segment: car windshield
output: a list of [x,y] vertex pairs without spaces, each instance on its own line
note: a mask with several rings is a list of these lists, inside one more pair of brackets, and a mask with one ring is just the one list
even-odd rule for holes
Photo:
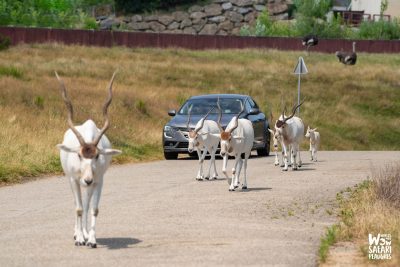
[[[178,114],[183,115],[188,115],[190,109],[192,115],[204,115],[208,112],[213,108],[215,109],[211,113],[215,114],[218,113],[217,104],[217,99],[211,98],[205,98],[201,99],[196,99],[188,100],[184,105],[179,111]],[[241,110],[241,106],[242,100],[233,98],[220,98],[219,100],[221,109],[223,114],[238,114]]]

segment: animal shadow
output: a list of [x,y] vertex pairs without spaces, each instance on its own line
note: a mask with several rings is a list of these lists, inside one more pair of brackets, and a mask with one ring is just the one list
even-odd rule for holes
[[121,249],[128,248],[131,246],[139,243],[143,241],[138,239],[132,238],[117,237],[115,238],[97,238],[97,240],[96,240],[99,245],[103,245],[107,247],[107,248],[111,250],[116,249]]
[[307,168],[301,167],[296,170],[297,171],[308,171],[317,170],[314,168]]
[[272,190],[272,188],[268,187],[255,187],[251,188],[248,188],[241,191],[242,192],[258,191]]

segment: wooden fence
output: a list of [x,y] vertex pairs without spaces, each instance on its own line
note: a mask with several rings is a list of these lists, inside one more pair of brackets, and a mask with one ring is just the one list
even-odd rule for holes
[[[57,42],[67,44],[73,44],[89,46],[99,46],[108,47],[115,46],[138,47],[155,47],[159,48],[174,47],[199,50],[206,49],[232,49],[259,48],[285,50],[304,50],[300,38],[280,37],[252,37],[230,36],[204,35],[173,34],[130,32],[83,30],[36,28],[11,27],[0,27],[0,34],[10,37],[13,45],[23,43],[38,43]],[[380,53],[400,53],[400,40],[357,40],[357,52]],[[319,44],[311,50],[326,53],[333,53],[338,50],[350,51],[352,48],[352,40],[336,39],[320,39]]]

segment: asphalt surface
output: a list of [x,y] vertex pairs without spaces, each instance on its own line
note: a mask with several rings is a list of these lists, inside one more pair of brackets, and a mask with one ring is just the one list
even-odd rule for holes
[[[319,242],[326,228],[337,220],[334,214],[336,193],[367,178],[373,168],[377,168],[400,158],[400,152],[319,152],[317,163],[310,163],[308,153],[303,152],[304,166],[298,171],[282,172],[280,168],[273,166],[274,157],[250,158],[248,166],[248,190],[231,192],[225,179],[199,182],[195,180],[198,164],[196,160],[162,161],[111,167],[106,174],[96,229],[98,248],[75,247],[73,237],[75,207],[68,180],[63,177],[49,177],[23,184],[0,188],[0,266],[313,266],[317,265]],[[217,168],[221,174],[222,160],[217,160]]]

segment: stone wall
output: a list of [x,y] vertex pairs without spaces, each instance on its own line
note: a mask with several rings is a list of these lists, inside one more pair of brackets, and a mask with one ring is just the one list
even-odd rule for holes
[[188,11],[178,11],[168,14],[154,14],[148,15],[138,14],[121,18],[109,17],[104,16],[97,18],[101,29],[107,29],[118,28],[126,30],[148,32],[177,33],[191,34],[226,35],[238,35],[241,28],[245,25],[252,25],[261,12],[267,8],[271,16],[280,19],[287,19],[288,4],[288,0],[213,0],[210,4],[203,6],[196,5],[189,8]]

